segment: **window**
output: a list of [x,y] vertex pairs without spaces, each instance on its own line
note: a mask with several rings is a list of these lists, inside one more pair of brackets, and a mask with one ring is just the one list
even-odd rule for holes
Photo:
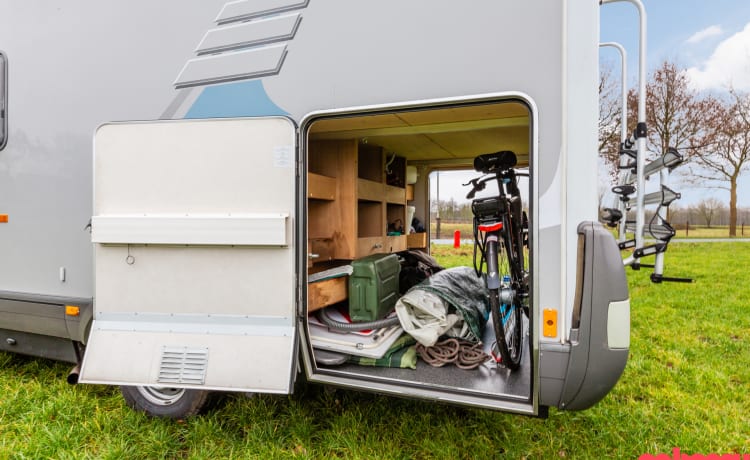
[[7,73],[7,59],[4,53],[0,52],[0,150],[4,149],[7,139],[8,126],[7,119]]

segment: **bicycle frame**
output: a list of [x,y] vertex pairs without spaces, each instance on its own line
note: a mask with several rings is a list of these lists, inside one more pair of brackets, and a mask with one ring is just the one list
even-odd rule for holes
[[[494,172],[499,192],[495,197],[473,200],[472,205],[472,211],[474,215],[474,234],[475,242],[474,267],[478,274],[482,272],[484,260],[488,261],[488,272],[487,285],[489,289],[500,288],[499,267],[489,267],[490,261],[485,256],[487,242],[491,238],[496,239],[501,238],[508,256],[512,290],[525,294],[526,290],[520,281],[524,279],[524,259],[522,251],[523,242],[523,224],[521,200],[517,182],[517,173],[512,169]],[[476,250],[478,246],[482,254],[478,268],[476,261]]]
[[[512,152],[505,151],[492,154],[481,155],[474,160],[476,170],[494,175],[470,181],[473,187],[467,198],[472,198],[476,191],[484,189],[486,183],[494,177],[498,186],[498,196],[472,200],[472,211],[474,215],[474,266],[478,277],[482,275],[485,259],[487,263],[485,283],[489,293],[489,301],[496,341],[492,348],[498,350],[500,357],[494,353],[496,361],[501,362],[510,370],[518,369],[521,359],[523,338],[522,334],[523,324],[522,314],[523,300],[528,298],[527,280],[524,268],[523,241],[523,214],[517,180],[517,173],[512,168],[515,164],[515,156]],[[508,261],[507,267],[500,267],[500,250],[498,246],[501,239]],[[481,253],[479,266],[477,266],[477,247]],[[508,278],[501,281],[501,269]]]

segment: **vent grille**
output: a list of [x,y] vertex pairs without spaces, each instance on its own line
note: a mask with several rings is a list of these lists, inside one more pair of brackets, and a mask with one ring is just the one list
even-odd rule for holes
[[185,347],[163,346],[162,351],[158,380],[159,383],[203,385],[205,381],[205,377],[208,359],[208,348],[191,348]]

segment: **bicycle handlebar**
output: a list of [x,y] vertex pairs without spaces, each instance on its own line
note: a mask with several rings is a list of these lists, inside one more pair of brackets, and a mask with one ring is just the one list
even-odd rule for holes
[[495,178],[497,176],[493,175],[491,176],[487,176],[476,178],[471,180],[467,183],[461,185],[465,186],[472,185],[472,190],[467,194],[466,199],[473,199],[476,193],[476,192],[484,190],[486,186],[486,182]]

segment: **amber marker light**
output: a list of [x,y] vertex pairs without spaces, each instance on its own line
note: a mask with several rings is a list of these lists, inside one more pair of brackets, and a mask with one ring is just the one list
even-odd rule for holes
[[66,305],[65,307],[65,311],[66,315],[71,316],[79,316],[80,314],[80,307],[78,306],[70,305]]
[[8,223],[8,214],[0,214],[0,223]]
[[557,310],[553,309],[545,309],[543,312],[543,319],[544,323],[543,328],[543,336],[553,338],[557,336]]

